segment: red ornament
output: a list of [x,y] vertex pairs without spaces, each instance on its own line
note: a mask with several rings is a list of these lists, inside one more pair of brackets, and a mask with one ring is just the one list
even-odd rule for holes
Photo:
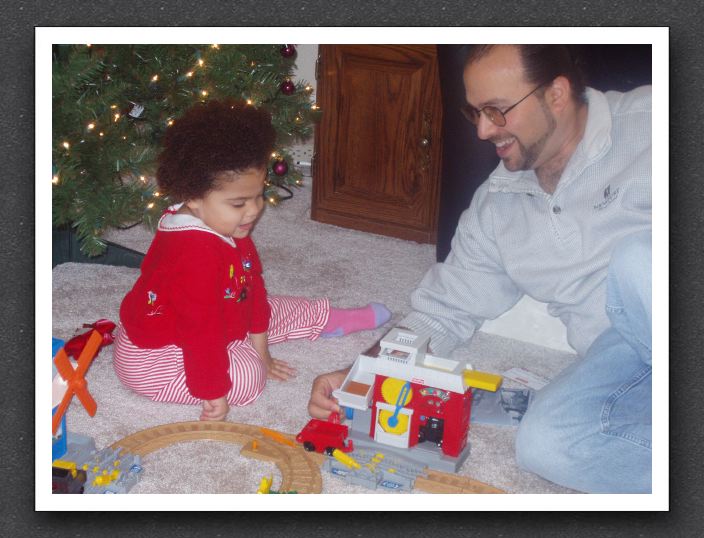
[[292,95],[295,91],[295,86],[293,82],[289,79],[288,79],[282,83],[280,87],[281,90],[283,94],[288,95]]
[[286,161],[284,160],[279,160],[274,163],[274,164],[272,168],[274,173],[279,176],[283,176],[287,173],[288,169],[288,165]]
[[280,52],[283,57],[288,58],[293,57],[296,51],[296,50],[294,46],[289,44],[285,44],[280,48]]

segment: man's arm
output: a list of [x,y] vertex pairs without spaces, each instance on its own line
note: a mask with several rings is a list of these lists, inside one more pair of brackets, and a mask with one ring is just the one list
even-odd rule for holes
[[417,288],[411,293],[411,303],[414,311],[398,323],[417,333],[430,336],[433,349],[438,355],[446,356],[456,347],[470,338],[486,319],[494,319],[509,309],[524,295],[505,272],[499,248],[494,238],[491,209],[488,202],[488,187],[486,183],[477,190],[469,209],[463,213],[452,241],[452,249],[445,262],[435,264],[426,274]]

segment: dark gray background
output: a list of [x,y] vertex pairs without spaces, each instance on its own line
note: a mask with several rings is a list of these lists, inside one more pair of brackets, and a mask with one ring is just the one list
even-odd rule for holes
[[[703,347],[700,318],[703,279],[701,275],[702,191],[702,48],[701,40],[702,4],[681,2],[547,1],[457,2],[420,0],[376,2],[350,1],[170,1],[98,3],[56,0],[4,2],[0,8],[0,67],[2,78],[0,158],[2,165],[2,225],[0,229],[3,305],[0,329],[3,372],[0,442],[2,449],[2,534],[8,536],[196,536],[357,536],[366,538],[379,535],[412,537],[453,536],[691,536],[703,527],[701,414],[702,376],[698,361]],[[534,513],[529,515],[492,513],[387,513],[369,514],[346,512],[343,498],[338,513],[215,514],[151,513],[34,513],[34,26],[133,26],[655,26],[670,26],[671,169],[670,174],[671,307],[670,311],[671,413],[671,511],[667,513]]]

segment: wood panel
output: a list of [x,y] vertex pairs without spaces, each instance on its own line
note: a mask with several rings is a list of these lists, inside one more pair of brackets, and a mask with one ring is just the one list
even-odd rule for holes
[[437,214],[440,180],[442,111],[437,70],[436,47],[432,45],[321,45],[319,49],[318,100],[324,115],[316,130],[311,218],[322,222],[422,242],[435,242],[437,233]]

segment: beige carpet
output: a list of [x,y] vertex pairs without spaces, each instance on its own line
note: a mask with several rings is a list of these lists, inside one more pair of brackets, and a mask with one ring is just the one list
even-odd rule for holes
[[[368,304],[371,300],[385,303],[393,313],[392,321],[383,328],[336,339],[291,342],[273,347],[273,354],[296,365],[299,377],[289,382],[269,382],[260,400],[245,408],[231,408],[228,421],[258,425],[295,434],[308,422],[306,407],[311,381],[320,373],[351,364],[359,352],[367,348],[410,309],[408,295],[434,260],[434,247],[335,227],[310,221],[310,188],[296,190],[294,198],[266,211],[253,234],[260,251],[270,294],[329,296],[333,305],[344,307]],[[275,465],[241,457],[237,446],[217,441],[188,441],[153,452],[144,459],[144,478],[130,493],[254,493],[263,475],[274,475],[273,489],[277,489],[281,478]],[[97,415],[91,419],[76,400],[67,411],[68,430],[92,436],[100,449],[142,429],[175,422],[198,420],[199,408],[172,404],[154,403],[123,388],[112,369],[112,347],[103,348],[87,375],[88,386],[98,405]],[[85,323],[105,317],[117,322],[120,302],[138,275],[138,269],[100,265],[66,263],[53,269],[53,336],[68,340]],[[516,467],[513,454],[514,428],[473,424],[469,438],[472,452],[459,473],[513,493],[571,493]],[[455,352],[457,358],[468,359],[476,369],[499,373],[519,365],[551,379],[575,357],[571,354],[479,332],[470,345]],[[127,232],[113,232],[106,238],[139,251],[147,249],[152,235],[146,229],[136,228]],[[346,485],[341,479],[323,473],[323,493],[368,493],[363,487]]]

